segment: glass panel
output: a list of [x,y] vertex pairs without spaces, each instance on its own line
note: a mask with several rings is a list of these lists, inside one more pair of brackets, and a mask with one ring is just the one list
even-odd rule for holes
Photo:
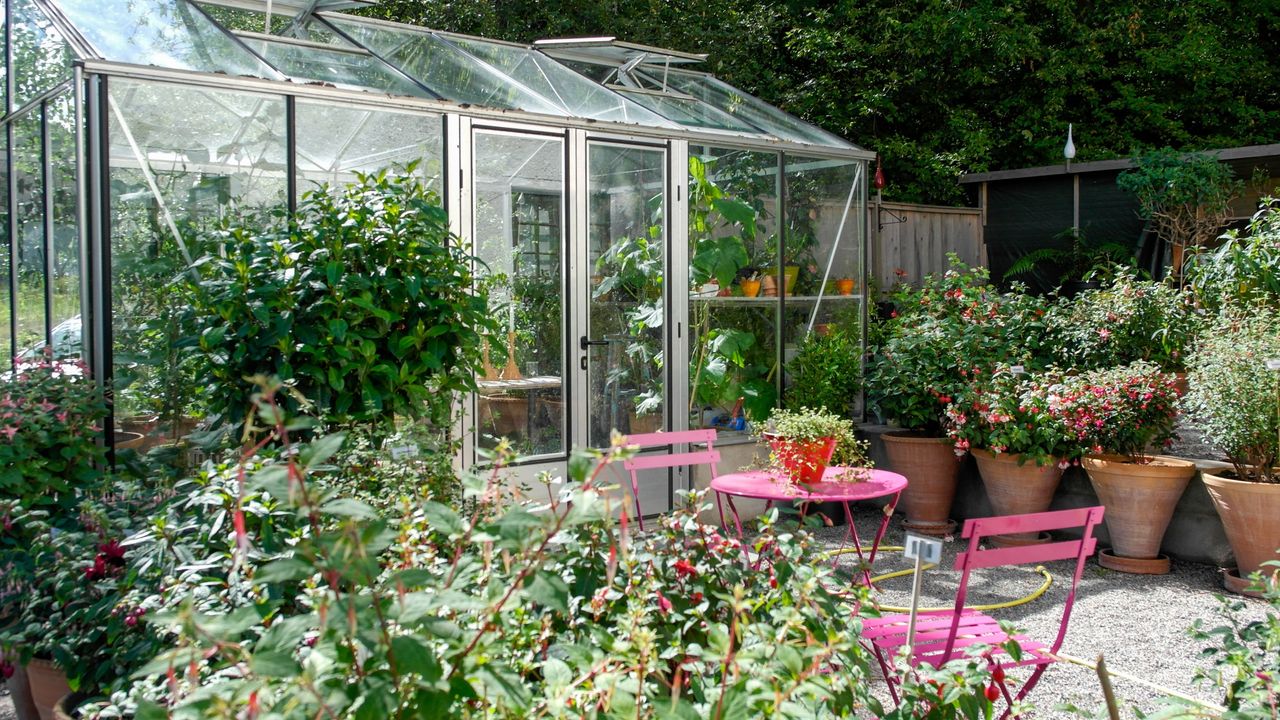
[[689,174],[690,360],[690,427],[718,427],[722,432],[746,434],[746,421],[762,421],[776,404],[777,326],[782,279],[778,271],[778,194],[780,170],[779,154],[691,145]]
[[297,153],[300,193],[312,189],[320,182],[335,186],[353,181],[355,172],[372,172],[387,168],[404,167],[413,161],[418,163],[417,172],[427,184],[439,194],[442,187],[441,180],[443,143],[441,118],[437,115],[363,109],[357,106],[329,104],[299,100],[297,104]]
[[52,302],[51,330],[55,355],[59,357],[80,357],[82,352],[79,242],[78,229],[78,189],[76,183],[75,105],[73,95],[65,93],[48,102],[49,152],[52,169],[52,216],[53,265],[51,278]]
[[46,335],[44,187],[43,180],[41,117],[39,111],[25,115],[15,122],[13,155],[14,165],[13,179],[17,194],[17,322],[16,346],[20,357],[35,357],[44,350]]
[[[7,3],[0,2],[0,57],[6,58],[6,62],[0,62],[0,111],[6,113],[10,111],[8,104],[8,68],[7,39],[8,33],[3,31],[7,26]],[[0,356],[7,355],[4,351]]]
[[35,97],[72,75],[71,64],[73,57],[69,46],[44,13],[30,0],[12,0],[13,59],[15,88],[13,101],[15,110]]
[[594,143],[588,149],[589,176],[587,186],[589,215],[588,244],[592,291],[588,320],[588,338],[593,343],[588,352],[588,443],[595,448],[609,445],[611,429],[626,433],[652,432],[667,427],[664,374],[664,310],[666,229],[665,220],[665,152],[661,150]]
[[564,146],[560,138],[477,132],[475,136],[475,252],[499,282],[494,302],[506,305],[507,347],[490,349],[477,403],[477,429],[480,447],[494,447],[499,438],[507,438],[521,456],[562,453],[567,449],[563,379],[566,375],[563,333],[564,321],[564,225],[562,216],[564,184]]
[[293,80],[330,83],[340,86],[375,89],[393,94],[423,97],[434,97],[411,80],[397,72],[375,57],[364,53],[333,50],[254,38],[243,38],[247,44]]
[[191,3],[181,0],[53,0],[95,49],[107,60],[180,69],[275,78],[280,77],[277,73],[230,37]]
[[604,87],[585,78],[539,52],[525,48],[448,35],[447,39],[500,70],[553,103],[571,116],[620,122],[640,123],[651,126],[673,126],[670,122]]
[[[686,95],[690,95],[759,129],[782,139],[834,147],[851,148],[856,147],[836,136],[795,118],[772,106],[713,77],[697,74],[670,71],[666,76],[666,85]],[[633,73],[635,77],[649,81],[651,89],[663,89],[664,85],[656,76]]]
[[515,83],[507,76],[465,54],[452,45],[429,33],[406,30],[342,19],[333,19],[332,23],[360,44],[372,50],[446,99],[496,108],[517,109],[562,116],[563,111],[544,99]]
[[730,130],[739,132],[758,133],[757,129],[727,114],[699,101],[670,95],[662,95],[646,92],[631,91],[618,89],[619,93],[684,126],[691,127]]
[[334,45],[341,47],[356,47],[342,37],[321,21],[311,18],[300,27],[291,30],[294,13],[277,10],[271,14],[269,27],[267,21],[267,13],[255,10],[228,7],[205,3],[200,3],[200,7],[221,26],[230,30],[255,32],[294,37],[314,42]]
[[788,293],[785,324],[788,358],[795,345],[812,331],[822,333],[838,329],[857,338],[863,338],[863,247],[865,208],[865,169],[862,161],[832,160],[786,155],[785,257],[787,264],[799,267],[794,296]]
[[109,98],[113,351],[117,422],[123,430],[150,433],[149,444],[190,432],[198,416],[197,403],[200,387],[189,374],[189,366],[179,344],[181,311],[171,281],[185,266],[187,258],[200,257],[199,231],[227,213],[284,204],[287,193],[285,103],[276,97],[113,78]]

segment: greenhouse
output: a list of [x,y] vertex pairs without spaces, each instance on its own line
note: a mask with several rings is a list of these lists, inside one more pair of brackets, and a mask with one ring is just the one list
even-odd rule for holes
[[[605,445],[613,428],[627,433],[717,426],[728,439],[743,432],[743,407],[758,417],[778,402],[786,384],[786,361],[800,338],[836,327],[865,336],[866,176],[871,153],[787,114],[696,69],[703,56],[600,38],[541,41],[527,47],[343,14],[367,1],[8,0],[5,4],[5,202],[9,251],[0,260],[0,341],[12,357],[81,356],[112,393],[115,434],[144,417],[146,432],[175,435],[202,422],[175,355],[176,315],[165,286],[193,260],[190,237],[214,219],[251,208],[295,208],[305,192],[383,168],[408,167],[437,189],[451,225],[496,280],[508,332],[469,403],[467,464],[479,449],[509,438],[530,473],[563,463],[571,446]],[[654,509],[668,501],[669,487],[655,488]]]

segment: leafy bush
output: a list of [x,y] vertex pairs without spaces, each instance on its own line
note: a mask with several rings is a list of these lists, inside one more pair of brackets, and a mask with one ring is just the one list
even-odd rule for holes
[[787,390],[788,401],[813,407],[825,407],[844,417],[853,417],[861,387],[861,368],[862,346],[857,334],[838,328],[826,335],[810,334],[799,347],[797,354],[788,366],[791,383]]
[[1221,242],[1216,248],[1202,248],[1188,257],[1185,273],[1186,282],[1193,289],[1197,301],[1210,312],[1219,313],[1225,306],[1248,307],[1264,304],[1280,309],[1280,199],[1269,198],[1264,200],[1244,233],[1232,229],[1220,238]]
[[[330,435],[299,446],[284,442],[287,424],[269,386],[263,397],[263,415],[275,418],[277,453],[222,474],[215,522],[197,522],[224,554],[188,563],[203,580],[166,589],[167,612],[146,612],[147,621],[175,644],[141,669],[131,693],[94,707],[101,716],[135,711],[138,718],[282,717],[383,718],[412,717],[789,717],[890,715],[870,692],[872,662],[857,640],[858,622],[845,602],[867,598],[831,577],[830,564],[813,559],[806,536],[779,532],[768,519],[750,548],[770,562],[750,564],[741,543],[698,521],[693,506],[666,516],[647,534],[631,535],[625,519],[617,524],[599,481],[602,463],[625,456],[624,449],[572,455],[566,489],[541,506],[503,506],[497,496],[498,473],[465,480],[472,508],[464,515],[435,502],[415,503],[399,515],[385,514],[314,484],[344,440]],[[990,714],[990,665],[977,654],[938,671],[901,669],[909,702],[898,714],[979,718]],[[278,533],[292,524],[302,532]]]
[[1202,335],[1188,363],[1188,392],[1183,405],[1202,430],[1206,440],[1224,452],[1240,479],[1280,482],[1280,436],[1280,372],[1266,368],[1266,360],[1280,358],[1280,312],[1261,307],[1225,311]]
[[339,192],[324,188],[306,194],[297,215],[286,228],[232,225],[218,233],[209,255],[195,264],[201,280],[193,290],[191,316],[204,359],[202,373],[213,385],[208,402],[223,424],[238,424],[250,413],[244,378],[266,373],[288,378],[325,421],[387,425],[397,416],[429,419],[438,427],[448,427],[454,391],[473,389],[485,337],[499,331],[484,285],[478,285],[473,270],[476,260],[464,252],[462,241],[449,233],[446,215],[436,196],[412,175],[380,174],[362,175]]
[[1132,270],[1122,270],[1115,275],[1107,287],[1083,292],[1074,298],[1061,298],[1051,309],[1046,319],[1051,335],[1050,347],[1056,360],[1063,365],[1084,369],[1104,368],[1140,361],[1151,361],[1169,373],[1180,370],[1185,366],[1187,352],[1196,329],[1196,319],[1187,294],[1168,283],[1137,280]]
[[77,490],[92,486],[101,479],[100,466],[106,455],[98,443],[107,409],[101,393],[89,376],[86,367],[78,361],[57,361],[41,358],[34,360],[18,360],[14,369],[0,377],[0,496],[31,509],[41,506],[75,507]]
[[[830,437],[837,441],[830,460],[830,465],[859,468],[869,468],[873,466],[869,456],[869,443],[857,439],[852,421],[845,417],[829,413],[825,407],[815,410],[808,407],[792,409],[776,409],[770,415],[768,421],[756,430],[757,437],[767,434],[802,443]],[[769,460],[777,466],[781,461],[772,452]]]
[[946,406],[975,380],[991,374],[996,369],[1020,364],[1032,370],[1041,366],[1044,301],[1024,293],[1016,286],[1012,292],[1001,293],[988,284],[989,276],[986,268],[969,268],[952,255],[952,268],[942,275],[929,277],[918,291],[901,285],[892,297],[895,315],[884,330],[887,340],[878,348],[868,376],[869,402],[885,420],[895,421],[904,428],[941,434]]
[[[1141,154],[1134,158],[1134,167],[1119,174],[1116,180],[1117,186],[1135,196],[1139,203],[1141,216],[1151,221],[1157,235],[1175,246],[1192,247],[1203,245],[1217,234],[1230,216],[1231,202],[1243,188],[1243,182],[1235,178],[1232,169],[1207,153],[1183,153],[1166,148]],[[1175,254],[1175,272],[1180,271]]]
[[954,439],[957,455],[973,449],[985,449],[994,453],[1019,455],[1041,466],[1074,460],[1082,453],[1080,443],[1056,408],[1056,400],[1064,390],[1062,374],[1054,372],[1035,375],[1024,379],[1005,370],[999,370],[988,378],[978,379],[946,408],[949,436]]
[[1172,437],[1177,414],[1178,393],[1176,377],[1162,372],[1153,364],[1140,361],[1129,365],[1086,372],[1067,379],[1052,403],[1053,411],[1063,417],[1078,443],[1093,453],[1107,452],[1124,455],[1136,462],[1143,463],[1147,453],[1168,443]]

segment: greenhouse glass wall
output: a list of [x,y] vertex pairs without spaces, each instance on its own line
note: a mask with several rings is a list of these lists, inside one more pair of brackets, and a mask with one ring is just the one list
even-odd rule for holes
[[[4,212],[8,251],[0,259],[0,344],[17,359],[44,352],[84,358],[110,393],[114,419],[107,436],[132,428],[158,436],[179,436],[200,425],[199,391],[185,375],[177,339],[180,311],[167,288],[193,258],[193,238],[219,218],[257,208],[295,209],[301,195],[321,183],[340,184],[362,171],[409,166],[437,189],[454,230],[497,277],[508,337],[468,403],[468,463],[502,437],[511,441],[529,472],[562,464],[573,445],[604,445],[612,428],[625,433],[710,426],[744,437],[740,416],[760,417],[783,400],[787,362],[805,336],[836,326],[865,337],[866,180],[869,152],[787,114],[696,69],[703,57],[598,38],[510,44],[363,18],[340,12],[370,0],[4,0]],[[657,505],[669,501],[671,484],[659,484]]]

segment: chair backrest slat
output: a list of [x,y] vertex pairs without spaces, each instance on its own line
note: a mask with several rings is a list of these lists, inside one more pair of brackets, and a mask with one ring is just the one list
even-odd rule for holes
[[697,430],[667,432],[641,433],[628,435],[624,438],[626,445],[636,445],[642,447],[666,446],[667,445],[704,443],[710,447],[716,441],[717,433],[715,429],[701,429]]
[[1096,547],[1096,538],[1091,537],[1086,540],[1077,540],[1053,542],[1036,545],[1004,547],[981,550],[974,553],[962,552],[957,555],[955,567],[962,570],[966,565],[971,569],[988,568],[996,566],[1048,562],[1079,557],[1082,542],[1086,542],[1085,555],[1091,555]]
[[704,450],[692,452],[638,456],[623,461],[626,470],[641,470],[658,468],[677,467],[688,465],[702,465],[719,463],[720,457],[719,450]]
[[1089,515],[1098,508],[1080,508],[1074,509],[1017,515],[974,518],[966,521],[962,533],[963,538],[970,538],[975,532],[980,536],[1000,535],[1057,530],[1084,526],[1089,520]]

